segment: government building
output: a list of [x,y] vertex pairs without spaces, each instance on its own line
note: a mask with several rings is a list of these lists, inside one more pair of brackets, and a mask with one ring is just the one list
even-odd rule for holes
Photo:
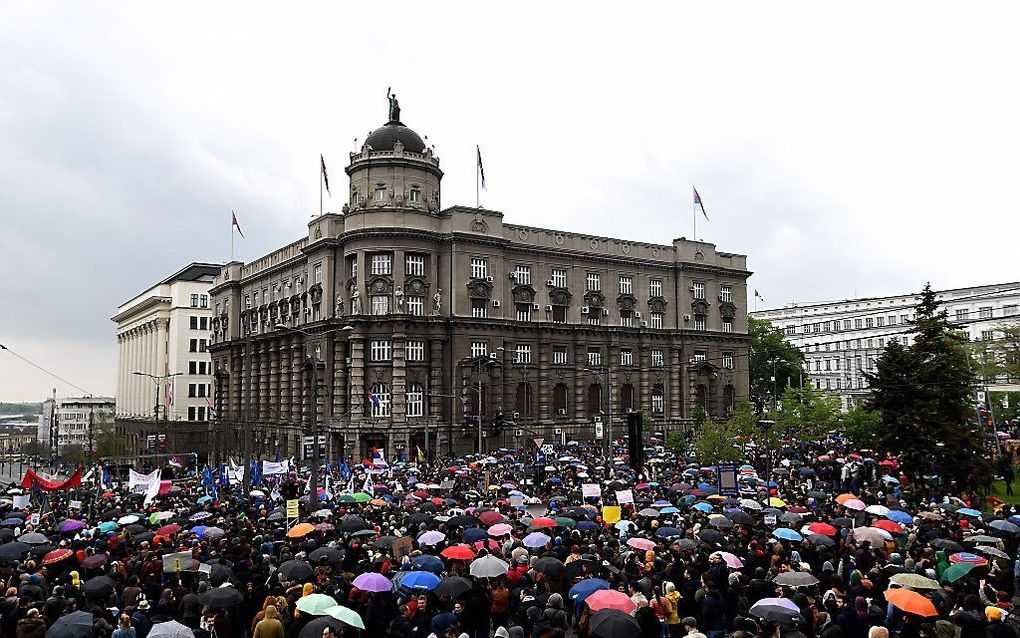
[[312,420],[327,458],[366,458],[374,447],[388,455],[457,454],[522,446],[535,437],[564,442],[624,436],[627,412],[642,411],[660,434],[689,425],[700,408],[713,418],[724,419],[738,398],[748,396],[746,278],[746,256],[718,251],[713,244],[681,239],[662,245],[508,223],[500,211],[441,204],[441,163],[419,135],[402,123],[394,97],[388,122],[371,133],[346,167],[350,193],[342,213],[319,215],[308,224],[308,234],[255,261],[226,263],[210,288],[213,313],[208,350],[212,356],[215,415],[210,441],[213,457],[238,456],[248,428],[252,455],[304,455],[312,448]]

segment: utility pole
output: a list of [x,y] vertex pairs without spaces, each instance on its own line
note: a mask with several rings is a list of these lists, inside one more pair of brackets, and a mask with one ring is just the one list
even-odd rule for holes
[[93,460],[94,457],[94,426],[95,406],[92,406],[89,416],[88,443],[88,457]]

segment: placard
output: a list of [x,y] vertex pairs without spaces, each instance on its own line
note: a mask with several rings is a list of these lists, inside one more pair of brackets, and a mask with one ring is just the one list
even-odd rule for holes
[[621,508],[618,506],[604,506],[602,515],[605,522],[611,525],[621,520]]
[[69,501],[69,508],[71,509],[80,510],[82,506],[82,501],[78,500],[73,500]]
[[619,504],[634,504],[634,499],[632,490],[623,490],[621,491],[615,491],[617,503]]
[[584,498],[601,498],[602,491],[600,485],[595,483],[589,483],[585,484],[582,484],[582,494]]
[[291,499],[286,501],[286,514],[288,519],[295,519],[299,517],[300,512],[299,503],[299,499]]
[[525,498],[522,496],[511,496],[509,500],[511,507],[519,507],[525,504]]
[[777,516],[773,514],[766,514],[764,517],[764,522],[766,526],[772,527],[776,525],[777,521]]
[[14,509],[19,510],[24,510],[28,508],[30,504],[30,494],[23,494],[21,495],[15,495],[13,498],[13,505]]
[[410,554],[413,550],[413,540],[409,537],[401,537],[393,540],[391,547],[391,553],[394,559],[399,559]]
[[39,524],[41,518],[39,513],[34,513],[30,515],[28,520],[28,524],[35,526]]

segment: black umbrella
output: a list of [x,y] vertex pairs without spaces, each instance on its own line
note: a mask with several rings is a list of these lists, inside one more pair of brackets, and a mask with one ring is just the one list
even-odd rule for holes
[[213,609],[224,609],[236,606],[242,602],[243,596],[241,592],[232,587],[215,587],[203,593],[200,597],[200,602],[205,605]]
[[481,522],[480,519],[474,516],[466,514],[461,514],[463,515],[454,516],[445,523],[448,528],[457,527],[481,526]]
[[743,525],[753,525],[755,519],[749,514],[740,510],[734,510],[724,515],[735,523]]
[[835,546],[835,542],[832,538],[818,534],[812,534],[807,536],[807,539],[810,540],[813,544],[821,546],[831,547]]
[[836,527],[843,527],[850,528],[854,527],[854,521],[847,517],[837,517],[831,521],[831,524]]
[[464,577],[455,576],[443,579],[432,591],[439,596],[447,596],[455,598],[464,594],[472,589],[472,582]]
[[231,569],[227,565],[221,564],[212,564],[209,576],[210,583],[215,587],[217,587],[225,582],[234,580],[235,576]]
[[937,538],[929,542],[930,546],[948,551],[952,553],[963,552],[963,547],[957,543],[948,539]]
[[417,512],[410,515],[408,519],[409,525],[416,526],[420,525],[422,523],[429,523],[433,521],[432,517],[426,513],[422,512]]
[[108,576],[96,576],[85,582],[83,586],[83,593],[88,598],[103,598],[114,592],[114,583]]
[[534,565],[535,570],[547,576],[554,577],[564,573],[565,569],[564,563],[558,559],[550,557],[544,557],[537,560]]
[[15,535],[14,530],[10,528],[0,528],[0,542],[7,542],[13,540]]
[[294,581],[303,581],[312,577],[315,571],[311,567],[305,560],[289,560],[280,565],[279,571],[286,579]]
[[58,618],[50,628],[46,630],[45,638],[81,638],[87,635],[91,631],[94,621],[94,616],[90,613],[82,611],[76,611]]
[[13,541],[0,546],[0,560],[10,560],[19,559],[30,550],[30,545],[17,541]]
[[137,543],[152,541],[156,534],[152,531],[147,531],[131,536],[129,539]]
[[703,529],[697,534],[700,539],[706,542],[712,543],[723,544],[726,538],[718,531],[711,529]]
[[[764,620],[776,622],[793,623],[803,621],[802,616],[797,612],[783,605],[759,602],[750,608],[749,613]],[[765,599],[768,600],[776,600],[774,599]]]
[[430,502],[426,502],[417,507],[423,512],[428,512],[433,513],[437,512],[437,507],[434,503]]
[[18,539],[20,542],[32,545],[38,545],[47,544],[51,541],[44,535],[37,532],[30,532],[21,535]]
[[142,533],[146,531],[146,527],[138,523],[134,523],[127,525],[124,529],[130,533],[135,534]]
[[347,533],[352,533],[367,529],[373,528],[363,518],[353,515],[346,515],[340,522],[338,526],[339,531]]
[[641,634],[641,628],[636,619],[631,615],[616,609],[603,609],[593,614],[590,618],[589,625],[592,635],[602,638],[630,638]]
[[384,535],[375,540],[372,545],[378,549],[391,549],[393,541],[397,540],[398,537],[390,535]]
[[309,555],[309,560],[317,563],[325,559],[326,562],[338,562],[342,560],[343,554],[338,550],[332,547],[322,547],[312,551]]
[[344,635],[344,629],[347,625],[337,619],[330,616],[319,616],[306,624],[301,630],[299,634],[299,638],[321,638],[324,629],[330,627],[334,629],[337,635]]
[[691,551],[696,550],[698,546],[698,541],[688,538],[684,538],[677,541],[677,544],[681,549]]

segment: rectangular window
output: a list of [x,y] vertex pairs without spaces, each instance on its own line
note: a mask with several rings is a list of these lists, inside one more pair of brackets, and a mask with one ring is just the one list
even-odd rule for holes
[[206,352],[207,350],[207,340],[205,339],[199,339],[198,342],[198,351],[201,352]]
[[471,278],[476,279],[485,279],[488,275],[488,264],[487,259],[474,257],[470,260],[471,272]]
[[[424,392],[421,384],[414,383],[410,385],[406,394],[406,417],[420,417],[424,416]],[[412,194],[417,191],[411,190]]]
[[725,333],[733,333],[733,318],[724,318],[722,321],[722,331]]
[[195,330],[199,329],[198,323],[198,319],[200,319],[196,316],[190,316],[190,321],[189,325],[190,329]]
[[850,320],[844,320],[843,323],[843,330],[850,330],[852,325]]
[[392,256],[388,253],[382,253],[380,254],[373,254],[371,257],[371,275],[392,275]]
[[391,345],[389,341],[383,340],[372,340],[370,343],[370,361],[377,362],[389,361],[391,358]]
[[706,319],[704,315],[695,315],[694,320],[694,330],[699,331],[706,331]]
[[488,345],[486,341],[472,341],[470,350],[472,358],[482,357],[488,355]]
[[[252,307],[252,298],[251,294],[245,294],[244,300],[245,308],[247,309]],[[255,294],[256,304],[257,306],[257,297],[258,293],[257,292],[253,294]]]
[[210,323],[210,317],[201,317],[199,323],[201,330],[208,330]]
[[600,291],[601,287],[601,277],[600,273],[592,273],[590,272],[586,274],[586,285],[585,290],[590,292],[591,291]]
[[276,302],[280,300],[281,296],[281,289],[279,284],[273,284],[273,301]]
[[553,364],[558,365],[563,365],[567,363],[567,346],[553,346]]
[[405,342],[405,360],[412,362],[424,362],[425,358],[425,342],[422,340],[410,340]]
[[633,314],[631,311],[627,311],[621,310],[620,315],[620,325],[624,327],[633,327]]
[[796,326],[794,325],[789,325],[785,327],[785,331],[786,335],[795,335],[796,333]]
[[994,339],[994,330],[981,330],[981,340],[990,341]]
[[358,263],[357,256],[351,256],[348,261],[349,261],[349,269],[352,279],[357,280],[358,276]]
[[514,363],[523,364],[530,364],[532,361],[532,348],[530,344],[517,344],[515,350],[515,358]]
[[874,319],[870,317],[865,319],[865,327],[870,329],[874,327]]
[[619,276],[619,294],[633,294],[633,278],[630,276]]
[[188,397],[193,398],[197,397],[197,384],[192,383],[188,385]]
[[854,328],[858,330],[862,329],[863,327],[863,320],[861,319],[854,319]]
[[588,318],[587,323],[590,325],[601,325],[602,321],[602,314],[601,309],[591,309],[587,316]]
[[588,366],[602,366],[602,353],[601,348],[597,347],[589,347],[587,350],[587,362]]
[[198,362],[194,361],[189,361],[189,373],[190,375],[194,375],[198,373]]
[[322,264],[323,263],[319,262],[313,265],[313,284],[318,284],[322,283]]
[[706,286],[704,282],[694,282],[692,286],[692,294],[694,299],[706,299]]
[[195,421],[196,419],[197,412],[196,407],[192,406],[188,406],[188,421]]
[[649,315],[649,324],[651,328],[655,328],[660,329],[663,327],[663,313],[659,312],[651,312]]
[[620,355],[620,365],[628,366],[633,365],[633,351],[628,348],[621,348],[619,353]]
[[566,313],[567,307],[560,305],[554,305],[552,311],[552,321],[555,323],[566,323]]
[[884,325],[884,317],[876,317],[875,320],[875,326],[878,327],[883,327]]
[[408,313],[415,316],[422,316],[424,313],[424,297],[419,295],[407,295],[405,301]]
[[200,295],[200,307],[203,308],[209,308],[209,299],[208,295]]
[[887,324],[890,326],[896,325],[897,321],[896,320],[896,315],[889,315],[887,318]]
[[651,365],[654,367],[662,367],[664,363],[663,362],[663,350],[659,349],[651,349],[650,352]]
[[189,352],[198,352],[197,345],[197,339],[190,339],[189,342]]
[[556,268],[551,269],[551,281],[553,286],[559,288],[567,288],[567,273],[566,269]]
[[387,196],[387,190],[384,186],[376,187],[375,191],[376,201],[384,201]]
[[979,310],[979,318],[988,319],[992,318],[993,314],[993,307],[980,307]]
[[662,297],[663,293],[662,280],[657,278],[649,279],[649,297]]
[[831,360],[829,359],[825,359],[824,362],[824,367],[825,371],[831,371]]
[[406,276],[425,276],[425,255],[409,254],[406,256],[405,271]]
[[193,308],[198,308],[199,306],[199,295],[197,294],[191,294],[190,297],[190,306]]
[[720,301],[725,302],[733,302],[732,286],[728,285],[720,285]]
[[514,278],[517,285],[531,285],[532,281],[531,272],[531,267],[527,265],[516,265],[514,273]]
[[387,295],[375,295],[371,297],[371,314],[378,316],[388,314],[390,309],[390,297]]
[[472,317],[479,318],[485,318],[487,314],[488,301],[484,299],[472,299],[471,302]]
[[1017,315],[1020,310],[1020,306],[1013,304],[1009,305],[1003,305],[1003,316],[1013,316]]
[[527,303],[517,303],[515,306],[515,317],[517,321],[531,321],[531,315],[532,305]]
[[722,351],[722,367],[725,369],[733,369],[734,365],[733,353],[730,351]]
[[694,359],[695,363],[705,362],[707,359],[707,355],[705,351],[696,351],[694,355]]
[[969,319],[969,309],[957,309],[955,312],[955,319],[958,321],[964,321]]
[[654,391],[651,397],[652,411],[655,414],[662,414],[664,410],[664,395]]

